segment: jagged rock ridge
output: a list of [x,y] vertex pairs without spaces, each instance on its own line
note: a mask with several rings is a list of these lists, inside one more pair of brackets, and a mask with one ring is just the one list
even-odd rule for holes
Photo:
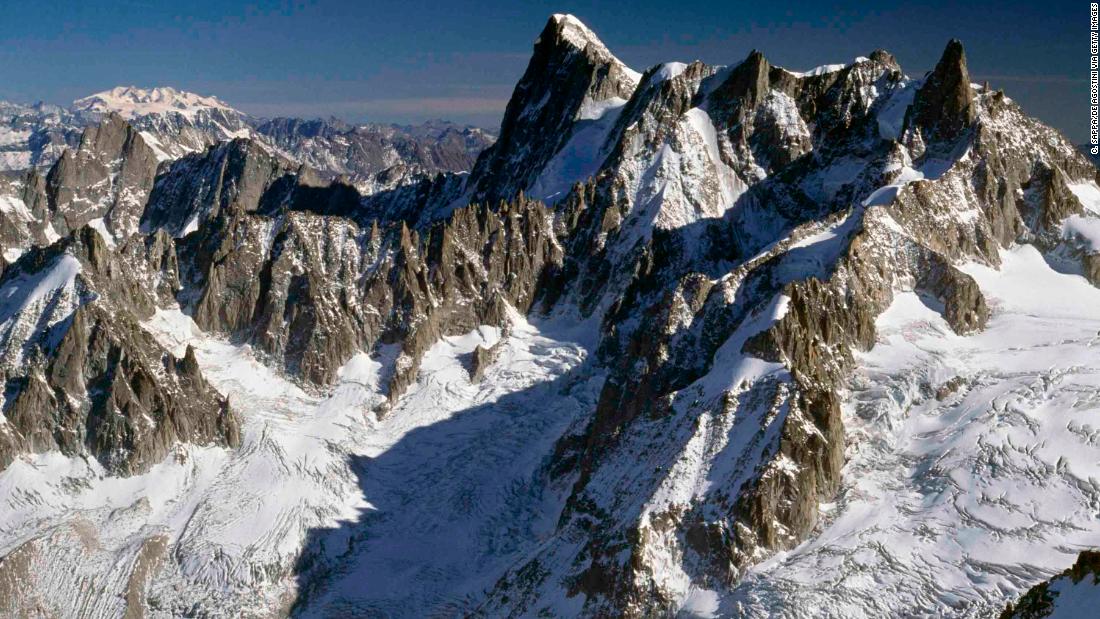
[[223,141],[247,137],[275,153],[311,167],[329,177],[341,176],[365,192],[388,189],[415,179],[444,172],[469,171],[478,153],[494,141],[491,133],[438,120],[412,126],[374,124],[350,125],[337,119],[307,120],[292,118],[261,119],[250,116],[213,97],[207,97],[166,87],[144,89],[131,86],[116,88],[76,100],[69,108],[39,104],[27,107],[0,101],[0,171],[41,170],[53,164],[65,150],[77,147],[83,130],[116,113],[130,123],[140,134],[159,160],[173,160]]

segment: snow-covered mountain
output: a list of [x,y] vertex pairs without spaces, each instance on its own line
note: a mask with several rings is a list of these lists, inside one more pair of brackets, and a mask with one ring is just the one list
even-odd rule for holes
[[81,132],[87,123],[67,109],[40,103],[30,106],[0,102],[0,171],[23,170],[34,167],[48,166],[58,159],[66,148],[74,147],[78,144]]
[[0,446],[0,614],[270,616],[988,616],[1100,544],[1095,420],[1100,407],[1100,366],[1093,352],[1100,326],[1100,196],[1096,168],[1059,134],[1027,116],[1004,94],[971,83],[962,44],[949,42],[933,72],[911,79],[886,51],[801,72],[774,66],[758,51],[729,66],[671,62],[634,72],[575,17],[556,14],[547,22],[504,115],[498,138],[466,173],[379,184],[368,194],[317,174],[287,145],[294,135],[334,143],[376,140],[370,133],[287,120],[165,163],[139,120],[110,113],[50,168],[0,185],[0,378],[4,383]]
[[116,113],[143,132],[143,137],[161,160],[174,160],[188,153],[201,151],[213,144],[238,138],[250,138],[254,136],[251,119],[214,97],[206,97],[165,87],[146,89],[131,87],[118,87],[74,101],[71,107],[73,111],[86,117],[94,118]]
[[151,114],[164,115],[168,113],[175,113],[189,118],[193,118],[213,110],[220,110],[228,114],[241,115],[228,105],[213,97],[206,97],[166,87],[147,89],[132,87],[118,87],[74,101],[72,107],[74,111],[92,112],[103,114],[114,112],[129,120],[140,118]]
[[99,122],[113,112],[138,129],[159,160],[172,161],[222,142],[240,138],[251,140],[287,158],[309,166],[325,177],[342,176],[366,193],[438,173],[467,171],[481,150],[493,142],[492,136],[483,130],[436,121],[414,126],[371,124],[352,126],[338,120],[264,119],[248,116],[214,97],[203,96],[166,87],[147,89],[121,86],[77,100],[67,108],[46,105],[24,106],[0,102],[0,172],[49,167],[66,148],[77,148],[82,129]]

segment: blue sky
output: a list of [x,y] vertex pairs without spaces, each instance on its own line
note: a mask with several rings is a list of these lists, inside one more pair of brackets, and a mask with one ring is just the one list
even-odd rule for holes
[[1002,88],[1029,111],[1079,142],[1085,139],[1087,118],[1088,2],[988,2],[958,6],[945,2],[882,4],[843,2],[693,2],[685,0],[614,2],[546,2],[534,0],[428,2],[421,0],[255,2],[179,0],[175,1],[67,2],[0,0],[0,99],[61,103],[117,85],[166,85],[220,97],[244,111],[260,115],[336,116],[355,121],[411,122],[440,117],[494,128],[515,82],[524,70],[534,39],[551,12],[571,12],[587,23],[622,60],[638,70],[668,60],[736,63],[757,47],[774,63],[796,69],[849,60],[881,47],[893,52],[909,75],[919,75],[933,66],[949,37],[963,40],[973,76]]

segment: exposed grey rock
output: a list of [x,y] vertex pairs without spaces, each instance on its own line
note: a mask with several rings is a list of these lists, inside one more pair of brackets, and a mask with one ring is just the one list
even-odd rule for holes
[[471,382],[480,382],[484,377],[486,370],[496,361],[499,356],[504,344],[504,339],[488,347],[478,345],[471,355],[470,366],[470,378]]
[[[1082,605],[1100,599],[1100,590],[1095,589],[1100,582],[1100,552],[1093,550],[1084,550],[1079,555],[1075,564],[1061,573],[1031,588],[1014,604],[1010,603],[1000,615],[1000,619],[1040,619],[1053,616],[1072,616],[1083,610]],[[1063,595],[1075,598],[1071,601],[1059,600]],[[1078,589],[1068,594],[1065,589]]]
[[45,189],[54,229],[63,235],[101,217],[106,227],[116,236],[124,237],[137,232],[137,223],[148,197],[157,169],[157,158],[137,131],[116,114],[110,114],[103,123],[86,128],[77,151],[67,150],[47,174]]
[[415,377],[422,354],[442,335],[462,333],[481,324],[505,324],[508,305],[524,313],[536,297],[536,286],[546,269],[561,260],[550,217],[544,206],[521,198],[494,208],[471,206],[455,210],[447,218],[416,231],[400,219],[379,218],[362,204],[355,189],[339,183],[321,184],[305,169],[294,170],[248,141],[238,141],[178,161],[157,182],[143,220],[144,229],[178,236],[195,229],[177,242],[179,299],[201,328],[252,343],[289,374],[322,385],[334,381],[337,369],[358,352],[394,342],[403,347],[387,387],[390,399],[398,397]]
[[[111,473],[126,475],[141,472],[165,458],[179,441],[236,446],[239,442],[238,422],[224,399],[204,381],[191,349],[179,360],[159,345],[139,324],[153,313],[156,300],[135,284],[134,273],[124,260],[109,249],[98,231],[86,226],[48,248],[31,250],[0,277],[0,288],[25,295],[28,285],[19,283],[67,268],[72,279],[43,299],[28,301],[13,315],[3,315],[5,349],[0,375],[4,383],[4,414],[7,421],[0,440],[0,461],[5,467],[18,453],[57,450],[69,455],[92,455]],[[28,331],[22,326],[36,323],[45,327]]]
[[183,236],[218,218],[255,212],[263,208],[274,208],[284,197],[285,189],[294,183],[292,176],[298,166],[290,161],[272,154],[253,141],[239,139],[212,147],[203,153],[189,155],[172,164],[156,181],[141,219],[141,229],[151,231],[162,229],[174,237]]
[[[653,80],[661,71],[649,70],[621,115],[618,146],[595,178],[574,190],[558,209],[566,250],[561,278],[544,291],[548,305],[571,299],[585,312],[604,312],[599,357],[609,371],[594,417],[581,434],[563,437],[553,471],[575,482],[559,527],[560,536],[587,540],[571,573],[571,594],[585,595],[585,615],[647,616],[672,611],[676,602],[665,594],[646,558],[652,547],[682,538],[683,568],[702,582],[735,583],[743,570],[770,551],[794,547],[814,529],[820,501],[829,500],[839,485],[844,443],[838,394],[854,361],[854,352],[875,345],[874,321],[900,286],[920,291],[960,335],[982,330],[990,312],[974,280],[953,265],[969,259],[997,265],[999,248],[1050,232],[1078,206],[1071,193],[1057,186],[1031,201],[1017,199],[1047,182],[1034,176],[1050,162],[1076,179],[1096,176],[1063,142],[1030,124],[997,93],[983,93],[980,102],[970,88],[961,47],[954,43],[916,96],[905,123],[918,138],[907,147],[925,162],[947,157],[943,176],[908,183],[880,206],[863,207],[873,189],[892,183],[902,155],[893,140],[883,140],[876,116],[882,103],[865,97],[870,85],[885,93],[905,88],[895,60],[883,51],[838,71],[799,77],[772,67],[756,52],[737,67],[713,74],[701,65],[690,65],[670,79]],[[765,462],[741,487],[723,487],[700,503],[676,506],[640,522],[609,511],[589,488],[604,473],[654,420],[712,416],[749,415],[755,407],[767,419],[782,419],[777,442],[765,449]],[[629,165],[632,144],[677,144],[677,123],[692,101],[678,92],[706,92],[705,108],[719,132],[719,153],[748,189],[726,215],[696,223],[701,232],[656,230],[650,238],[616,249],[617,237],[629,239],[632,208],[615,167]],[[719,348],[779,294],[787,299],[784,317],[745,343],[744,352],[788,367],[791,381],[742,387],[713,402],[691,401],[692,385],[711,370]],[[798,253],[777,242],[808,221],[852,219],[856,222],[839,246],[836,261],[820,272],[793,276],[784,263]],[[805,193],[813,175],[845,157],[859,157],[868,162],[861,172],[825,200]],[[778,91],[795,103],[797,113],[813,119],[814,129],[785,142],[762,109]],[[498,612],[533,601],[525,596],[543,586],[543,576],[500,586],[483,608]],[[501,582],[546,562],[569,560],[551,553],[531,560]],[[1028,153],[1011,126],[1042,136]],[[960,216],[961,208],[975,208],[975,216]]]
[[960,376],[955,376],[937,388],[935,394],[936,399],[942,401],[946,399],[964,387],[967,383],[966,379]]
[[949,142],[955,139],[975,121],[977,114],[963,47],[960,41],[952,39],[947,45],[938,63],[917,92],[912,106],[908,112],[906,121],[910,128],[920,132],[924,143]]
[[532,59],[516,87],[505,112],[497,142],[482,154],[473,171],[473,200],[490,203],[510,199],[533,183],[543,167],[565,142],[585,102],[596,103],[615,98],[628,99],[634,90],[637,78],[579,21],[569,15],[553,15],[535,42]]

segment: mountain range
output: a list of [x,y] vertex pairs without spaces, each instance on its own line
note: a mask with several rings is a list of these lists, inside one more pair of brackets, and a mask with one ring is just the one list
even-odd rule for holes
[[[494,139],[446,125],[387,131],[293,120],[241,121],[221,102],[172,91],[121,91],[29,113],[44,120],[10,151],[25,170],[0,184],[0,557],[0,614],[70,616],[820,617],[1055,615],[1093,595],[1094,549],[1100,543],[1100,443],[1094,414],[1100,413],[1100,188],[1097,168],[1058,132],[1027,116],[1005,92],[972,83],[962,43],[949,41],[933,71],[911,78],[887,50],[802,72],[773,65],[757,50],[729,66],[671,62],[635,72],[574,16],[554,14],[541,30]],[[394,147],[400,160],[351,159],[335,145],[352,137]],[[76,138],[59,129],[81,114],[95,114]]]
[[0,171],[18,171],[33,167],[47,168],[59,158],[64,150],[77,148],[84,129],[99,122],[114,112],[140,131],[143,139],[160,161],[170,161],[234,138],[247,138],[274,153],[308,166],[326,177],[340,177],[367,193],[422,175],[468,171],[482,149],[492,143],[493,134],[478,128],[437,121],[411,126],[376,124],[351,125],[337,119],[257,118],[237,110],[214,97],[206,97],[168,87],[151,88],[120,87],[75,100],[68,108],[45,104],[23,105],[0,102]]

